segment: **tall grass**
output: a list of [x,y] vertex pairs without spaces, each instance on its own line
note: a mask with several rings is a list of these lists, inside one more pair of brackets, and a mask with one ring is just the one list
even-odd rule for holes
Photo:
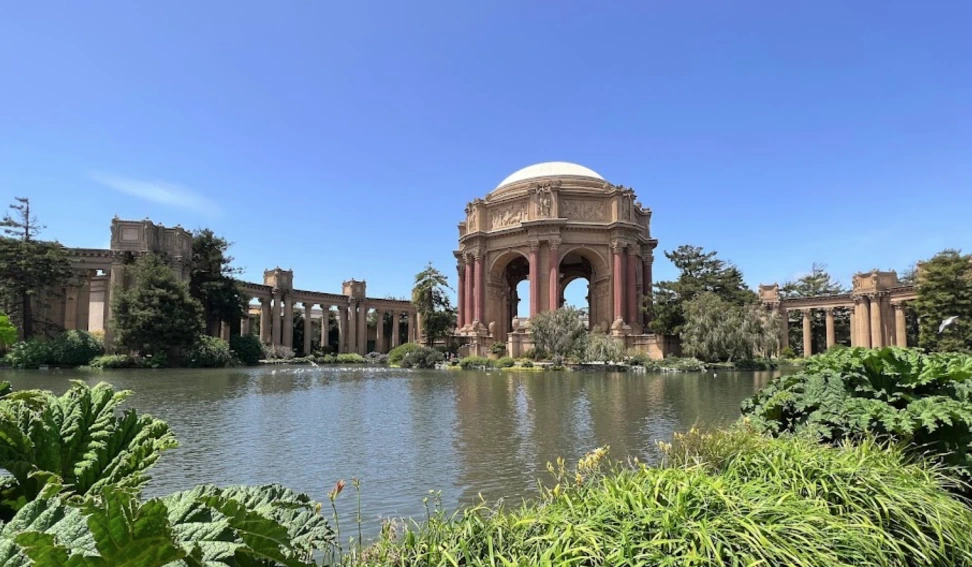
[[972,509],[946,492],[952,482],[941,468],[905,456],[900,450],[873,442],[829,447],[796,437],[763,438],[741,427],[708,435],[694,430],[665,445],[666,460],[660,467],[606,461],[604,449],[591,454],[569,469],[562,460],[550,467],[555,479],[552,488],[542,488],[539,500],[510,510],[479,505],[449,518],[439,510],[425,522],[396,529],[386,528],[377,542],[354,560],[359,565],[510,566],[514,565],[629,566],[972,566]]

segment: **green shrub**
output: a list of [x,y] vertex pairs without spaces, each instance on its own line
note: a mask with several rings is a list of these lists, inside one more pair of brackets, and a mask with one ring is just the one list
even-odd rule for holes
[[337,356],[333,354],[329,354],[319,358],[318,361],[323,364],[337,364]]
[[36,339],[29,339],[31,340],[15,343],[6,354],[4,359],[5,363],[16,368],[37,369],[39,366],[53,363],[53,352],[50,344]]
[[788,359],[796,358],[796,353],[791,347],[787,346],[782,349],[780,355],[781,358]]
[[222,368],[230,365],[234,359],[228,343],[219,338],[206,335],[201,335],[198,339],[196,343],[190,350],[186,358],[186,366],[194,368]]
[[460,367],[465,370],[480,370],[493,367],[494,362],[484,357],[474,356],[469,356],[461,359],[459,362]]
[[426,369],[435,368],[437,364],[444,361],[444,355],[437,350],[426,347],[421,347],[418,349],[414,349],[407,353],[400,363],[400,366],[404,368],[411,368]]
[[624,351],[622,342],[615,338],[604,333],[593,332],[588,334],[584,349],[583,358],[584,362],[598,362],[609,363],[621,361],[624,357]]
[[504,355],[506,352],[506,345],[501,342],[494,342],[490,349],[490,352],[495,355]]
[[264,356],[264,349],[260,340],[257,336],[249,334],[231,336],[230,347],[232,351],[237,357],[241,364],[249,366],[257,365]]
[[543,358],[542,353],[538,352],[535,348],[531,348],[523,353],[522,358],[529,359],[535,361]]
[[795,432],[806,432],[826,442],[861,438],[868,433],[908,442],[915,452],[930,452],[941,457],[947,463],[958,467],[966,477],[972,477],[972,372],[972,356],[952,353],[925,354],[919,350],[888,347],[878,350],[858,348],[836,350],[810,358],[801,373],[779,377],[742,404],[742,411],[759,430],[774,435]]
[[744,431],[703,439],[697,431],[667,447],[668,464],[656,468],[607,462],[601,450],[582,458],[575,469],[569,471],[562,460],[547,467],[555,474],[550,489],[541,489],[539,500],[513,508],[474,506],[448,517],[440,510],[428,521],[398,530],[385,530],[359,564],[372,566],[497,565],[618,565],[723,567],[748,565],[821,567],[920,566],[941,567],[970,564],[972,560],[972,509],[947,494],[948,479],[941,471],[876,445],[826,447],[801,438],[767,439]]
[[17,341],[18,333],[17,329],[10,320],[8,315],[1,311],[0,312],[0,354],[4,354],[9,347]]
[[521,360],[518,365],[524,368],[532,368],[534,367],[534,363],[530,360],[526,359],[528,360]]
[[336,360],[337,364],[362,364],[366,362],[365,358],[361,355],[357,353],[342,353],[337,355]]
[[388,353],[388,363],[391,365],[400,365],[402,361],[408,353],[424,347],[418,344],[409,342],[411,343],[405,343],[394,348]]
[[376,364],[383,365],[388,363],[388,355],[377,352],[369,352],[365,357],[367,363],[372,364]]
[[126,354],[117,354],[113,355],[104,355],[96,357],[88,364],[88,368],[106,369],[136,368],[141,366],[139,359]]
[[510,357],[506,356],[499,359],[495,362],[496,367],[505,368],[513,367],[515,364],[515,360]]
[[54,364],[65,366],[80,366],[89,364],[94,358],[104,353],[104,348],[100,339],[84,330],[71,330],[58,335],[51,343],[52,359]]
[[633,366],[651,367],[654,365],[647,352],[641,351],[630,351],[629,356],[628,365]]

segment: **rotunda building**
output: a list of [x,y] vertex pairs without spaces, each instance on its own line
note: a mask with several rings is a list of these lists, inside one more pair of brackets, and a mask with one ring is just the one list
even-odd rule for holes
[[[459,223],[459,246],[455,253],[458,262],[459,284],[458,334],[464,337],[468,352],[481,352],[489,343],[506,342],[510,356],[517,356],[531,346],[528,322],[517,318],[519,302],[528,301],[530,316],[563,306],[565,287],[580,277],[588,281],[588,319],[590,328],[612,333],[634,348],[653,342],[646,333],[650,311],[643,308],[645,295],[651,296],[653,252],[658,242],[650,236],[651,210],[641,205],[632,189],[609,182],[592,169],[569,162],[547,162],[528,166],[509,175],[483,198],[478,198],[467,204],[465,220]],[[529,283],[529,297],[517,297],[517,286],[526,279]]]

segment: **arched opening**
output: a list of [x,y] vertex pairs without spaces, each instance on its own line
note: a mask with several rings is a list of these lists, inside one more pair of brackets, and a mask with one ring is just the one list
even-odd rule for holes
[[558,307],[571,306],[581,310],[585,317],[588,329],[592,328],[595,319],[592,315],[591,284],[594,280],[595,274],[591,261],[577,249],[566,254],[561,260],[560,267],[560,279],[559,302]]
[[529,261],[525,255],[516,251],[508,251],[492,262],[489,272],[487,292],[492,299],[487,308],[485,324],[489,326],[495,341],[506,342],[508,333],[513,330],[513,319],[519,317],[522,321],[529,316]]

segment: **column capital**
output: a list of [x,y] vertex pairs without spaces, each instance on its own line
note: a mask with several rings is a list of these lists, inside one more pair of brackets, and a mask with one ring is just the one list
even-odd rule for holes
[[619,240],[612,240],[610,246],[611,250],[615,253],[619,253],[623,251],[626,246],[626,242]]
[[549,240],[548,241],[548,245],[551,250],[557,250],[560,248],[561,244],[562,243],[560,239],[551,239]]
[[540,244],[540,243],[538,239],[531,239],[528,241],[528,245],[531,252],[539,250]]

